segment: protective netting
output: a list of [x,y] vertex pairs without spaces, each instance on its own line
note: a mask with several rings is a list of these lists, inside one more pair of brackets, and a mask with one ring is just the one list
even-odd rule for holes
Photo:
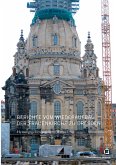
[[40,11],[37,10],[32,21],[32,24],[36,23],[36,22],[39,18],[41,20],[46,19],[50,19],[54,17],[55,15],[58,19],[62,19],[68,21],[72,21],[73,25],[74,24],[74,20],[71,13],[68,11],[64,9],[50,8],[52,9],[48,9],[38,10]]

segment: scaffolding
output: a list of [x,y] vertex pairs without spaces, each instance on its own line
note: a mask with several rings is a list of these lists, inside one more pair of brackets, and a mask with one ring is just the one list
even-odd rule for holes
[[74,23],[74,20],[72,16],[72,14],[75,14],[78,9],[79,11],[79,1],[81,0],[36,0],[33,2],[28,2],[27,4],[27,8],[28,8],[32,9],[29,11],[34,12],[35,12],[34,19],[33,17],[32,24],[36,23],[37,19],[43,20],[44,19],[50,19],[54,17],[55,16],[60,19],[62,19],[68,21],[73,21]]

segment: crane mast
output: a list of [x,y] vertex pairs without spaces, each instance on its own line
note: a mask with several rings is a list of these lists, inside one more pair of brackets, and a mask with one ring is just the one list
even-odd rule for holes
[[101,22],[102,40],[102,64],[103,72],[104,90],[105,94],[104,107],[104,147],[107,148],[112,149],[113,145],[113,133],[112,116],[111,112],[112,108],[112,86],[111,69],[111,55],[110,38],[110,31],[109,14],[109,4],[108,0],[101,0]]

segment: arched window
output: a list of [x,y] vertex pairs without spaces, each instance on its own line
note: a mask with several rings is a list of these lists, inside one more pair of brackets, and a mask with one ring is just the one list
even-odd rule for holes
[[60,73],[60,65],[58,64],[54,64],[53,67],[54,71],[53,69],[54,75],[59,75]]
[[37,115],[37,102],[36,101],[32,101],[31,104],[30,115]]
[[74,47],[77,47],[77,38],[74,38]]
[[96,72],[96,77],[99,77],[99,69],[97,69]]
[[98,102],[97,107],[97,112],[98,116],[101,116],[101,104],[102,103]]
[[30,129],[35,130],[33,129],[37,129],[37,102],[36,101],[32,101],[30,107],[29,116],[30,114]]
[[82,101],[79,101],[76,106],[77,108],[77,115],[83,115],[84,114],[83,109],[84,105]]
[[16,68],[13,68],[13,76],[17,75],[16,74]]
[[96,77],[99,77],[99,69],[97,69],[96,72]]
[[10,94],[14,94],[15,91],[14,86],[11,85],[10,88]]
[[34,35],[32,38],[32,45],[33,47],[37,47],[38,41],[38,37]]
[[88,70],[84,69],[84,78],[88,77],[87,76],[87,71]]
[[11,104],[11,115],[16,115],[16,103],[13,101]]
[[29,70],[30,69],[26,68],[26,77],[29,77]]
[[[11,109],[11,116],[15,116],[16,117],[16,109],[17,111],[16,106],[16,101],[13,101],[13,103],[12,101],[10,105]],[[11,124],[10,122],[11,130],[15,130],[16,128],[16,118],[13,117],[12,119],[11,117]]]
[[61,105],[60,101],[55,101],[54,104],[54,124],[55,122],[54,128],[57,129],[61,129],[61,118],[60,120],[61,112]]
[[79,119],[78,118],[77,125],[77,130],[83,130],[84,127],[83,122],[83,117],[82,117],[84,113],[84,105],[82,101],[78,101],[77,106],[76,104],[77,115]]
[[58,36],[59,35],[55,34],[53,36],[53,45],[58,45]]
[[77,40],[76,36],[73,36],[72,41],[72,45],[74,48],[77,47]]

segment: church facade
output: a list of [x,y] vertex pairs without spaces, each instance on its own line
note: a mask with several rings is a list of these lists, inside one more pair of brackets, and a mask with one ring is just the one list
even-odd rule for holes
[[[103,145],[103,105],[104,101],[103,84],[102,80],[99,76],[99,69],[97,66],[97,57],[94,51],[94,46],[91,40],[90,33],[88,33],[87,42],[85,45],[85,52],[83,56],[81,53],[81,44],[74,21],[72,17],[68,20],[66,16],[62,15],[62,19],[60,11],[53,7],[53,15],[48,14],[50,11],[44,9],[47,6],[43,6],[43,9],[38,8],[35,14],[35,16],[30,27],[30,32],[27,40],[24,40],[23,31],[21,31],[21,35],[17,44],[17,51],[14,56],[14,60],[13,73],[9,79],[9,81],[7,80],[4,88],[5,92],[6,108],[7,114],[6,119],[12,123],[12,118],[14,122],[14,127],[12,127],[11,136],[12,145],[16,145],[20,148],[23,144],[25,150],[27,150],[27,146],[31,146],[31,144],[42,145],[42,144],[63,145],[71,145],[75,151],[84,150],[89,148],[98,149]],[[72,13],[65,8],[65,12]],[[12,113],[13,113],[13,117],[11,118]],[[11,101],[11,96],[13,101]]]

